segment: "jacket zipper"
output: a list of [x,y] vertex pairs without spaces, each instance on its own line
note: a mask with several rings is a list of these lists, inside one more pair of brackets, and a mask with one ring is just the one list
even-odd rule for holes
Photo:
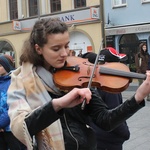
[[77,146],[77,150],[79,149],[79,144],[77,139],[75,138],[70,129],[67,122],[66,115],[64,113],[64,118],[67,129],[71,136],[75,141]]

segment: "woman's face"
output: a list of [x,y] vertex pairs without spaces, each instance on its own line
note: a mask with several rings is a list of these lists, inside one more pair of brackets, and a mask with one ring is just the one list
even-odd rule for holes
[[67,57],[69,53],[69,34],[68,32],[64,32],[66,33],[51,34],[47,36],[48,41],[47,44],[45,44],[42,48],[38,47],[36,49],[37,53],[41,55],[43,55],[43,57],[45,61],[45,66],[44,66],[48,71],[51,66],[55,68],[59,68],[63,67]]
[[142,50],[143,48],[144,53],[145,52],[147,48],[146,45],[143,45]]
[[0,64],[0,76],[3,76],[7,74],[7,73],[3,66]]

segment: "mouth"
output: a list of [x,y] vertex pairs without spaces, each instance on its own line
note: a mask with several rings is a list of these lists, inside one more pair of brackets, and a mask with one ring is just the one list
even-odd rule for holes
[[66,59],[60,59],[62,60],[58,60],[58,62],[63,63],[65,63]]
[[62,59],[58,60],[58,65],[59,67],[63,67],[65,65],[66,61],[66,59]]

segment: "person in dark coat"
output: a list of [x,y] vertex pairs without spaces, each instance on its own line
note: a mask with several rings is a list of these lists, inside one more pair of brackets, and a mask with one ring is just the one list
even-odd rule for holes
[[[97,150],[122,150],[123,146],[123,143],[130,138],[130,132],[127,124],[125,120],[120,126],[119,126],[110,132],[104,131],[104,130],[100,128],[91,121],[91,125],[93,129],[95,132],[97,140]],[[107,48],[100,51],[99,62],[100,64],[104,64],[106,62],[123,62],[127,60],[127,56],[124,54],[119,54],[114,48],[110,47]],[[116,94],[110,93],[97,89],[98,93],[102,98],[105,103],[106,103],[109,109],[112,109],[118,106],[123,103],[122,93]],[[95,63],[95,61],[97,54],[91,52],[87,52],[89,53],[84,54],[83,58],[88,58],[88,61],[92,63]]]
[[[139,73],[145,74],[147,72],[145,71],[149,69],[148,65],[149,61],[150,57],[149,59],[150,56],[148,52],[147,46],[146,43],[141,43],[139,46],[139,51],[135,56],[135,62],[136,68],[136,72]],[[139,81],[139,85],[142,85],[140,84],[144,81],[141,79],[137,80]],[[147,98],[148,101],[150,101],[150,95],[148,95]]]
[[[146,72],[147,69],[148,71],[148,65],[149,57],[149,53],[148,52],[146,43],[141,43],[139,47],[140,51],[135,55],[135,62],[136,68],[136,72],[139,73],[145,74]],[[142,82],[141,80],[139,83],[139,86]]]

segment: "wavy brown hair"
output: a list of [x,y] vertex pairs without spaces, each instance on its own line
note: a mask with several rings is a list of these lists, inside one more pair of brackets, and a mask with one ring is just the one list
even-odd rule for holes
[[42,55],[37,54],[36,50],[35,49],[35,44],[37,44],[41,47],[42,47],[48,42],[47,40],[47,36],[50,34],[54,34],[63,33],[69,30],[65,22],[60,21],[60,19],[56,18],[50,18],[48,19],[42,19],[37,21],[33,27],[33,28],[30,34],[29,39],[27,39],[24,43],[22,50],[22,55],[20,57],[20,64],[21,66],[22,62],[29,62],[33,64],[35,66],[43,66],[44,62],[44,59]]
[[[140,52],[142,55],[146,55],[144,54],[148,52],[147,48],[147,44],[146,43],[142,43],[139,45],[140,51]],[[143,49],[143,46],[146,46],[146,51],[144,53]]]

